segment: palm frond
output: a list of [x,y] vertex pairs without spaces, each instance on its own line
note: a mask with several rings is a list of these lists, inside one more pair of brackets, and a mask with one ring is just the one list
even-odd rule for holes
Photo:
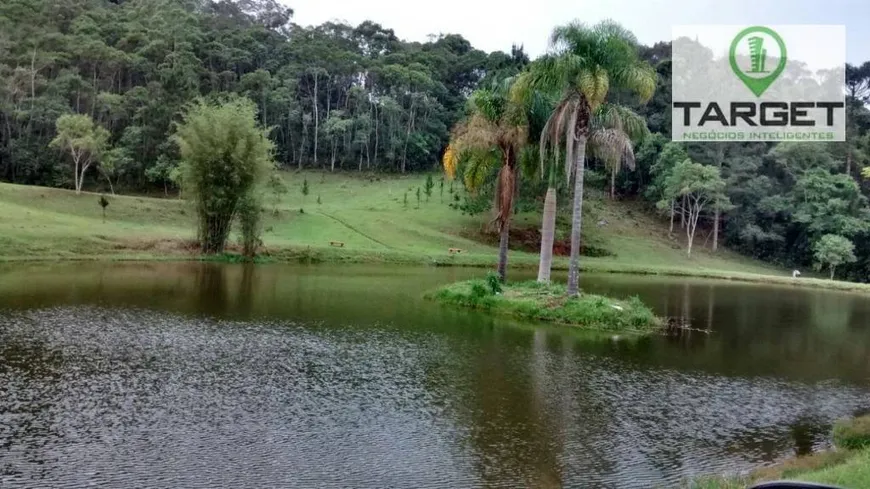
[[456,176],[456,172],[458,164],[458,155],[455,149],[452,145],[448,144],[446,149],[442,158],[442,162],[445,174],[450,181],[454,180]]
[[552,32],[549,40],[550,48],[556,51],[567,49],[569,50],[583,40],[582,38],[588,37],[591,31],[585,23],[576,19],[565,25],[557,26]]
[[500,155],[494,150],[470,150],[464,153],[461,159],[463,182],[467,190],[473,194],[475,193],[483,186],[493,169],[500,164]]
[[608,129],[616,129],[621,131],[627,135],[633,142],[638,143],[642,142],[649,134],[649,130],[645,119],[627,107],[615,104],[606,103],[599,106],[595,113],[594,118],[592,122],[593,130],[597,128]]
[[509,90],[509,99],[512,104],[528,107],[532,105],[536,92],[533,86],[533,77],[531,71],[524,71],[514,78]]
[[591,133],[589,137],[589,148],[590,154],[603,161],[608,168],[620,168],[623,163],[633,171],[635,168],[635,158],[632,141],[627,134],[618,129],[606,128],[602,128]]
[[479,113],[474,113],[468,120],[460,122],[455,126],[451,136],[451,145],[460,153],[471,150],[489,149],[497,145],[499,140],[498,126],[483,115]]
[[624,27],[613,19],[604,19],[595,25],[592,29],[600,38],[617,39],[632,45],[638,45],[638,40],[632,31]]
[[635,93],[639,98],[641,103],[646,103],[651,99],[655,91],[657,79],[657,74],[653,67],[646,62],[636,61],[613,71],[612,76],[614,80],[618,85]]

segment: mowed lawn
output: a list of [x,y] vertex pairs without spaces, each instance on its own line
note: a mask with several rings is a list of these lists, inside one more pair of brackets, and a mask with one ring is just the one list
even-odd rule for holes
[[[497,249],[474,238],[486,225],[491,215],[467,216],[447,205],[453,200],[446,182],[442,198],[438,175],[430,200],[424,194],[418,207],[416,189],[424,187],[425,176],[365,176],[311,172],[283,174],[289,191],[278,199],[269,196],[264,203],[263,239],[267,253],[279,256],[284,252],[315,252],[352,258],[355,254],[407,262],[454,261],[461,264],[494,264]],[[0,255],[3,259],[92,258],[175,258],[194,254],[195,222],[192,205],[176,197],[107,196],[109,202],[104,223],[97,194],[41,187],[0,184]],[[739,273],[789,275],[784,271],[721,249],[717,255],[701,248],[703,237],[696,238],[698,248],[691,259],[687,258],[680,238],[668,239],[665,219],[645,211],[638,203],[614,202],[592,192],[584,208],[584,238],[591,244],[609,251],[615,256],[581,258],[585,269],[701,274]],[[511,264],[531,267],[537,264],[537,253],[512,250]],[[514,227],[540,227],[540,215],[530,214],[515,217]],[[310,191],[303,204],[302,181],[307,178]],[[566,258],[556,258],[555,267],[566,268]],[[458,256],[450,256],[449,248],[464,250]],[[344,243],[343,249],[330,246],[332,241]]]

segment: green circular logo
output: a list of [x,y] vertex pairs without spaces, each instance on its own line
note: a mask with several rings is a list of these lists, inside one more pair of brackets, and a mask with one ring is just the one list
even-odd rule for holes
[[[785,68],[787,60],[787,53],[786,46],[781,36],[771,29],[763,26],[752,26],[739,32],[731,44],[729,55],[731,68],[740,80],[759,98],[781,74]],[[779,51],[778,63],[774,68],[769,65],[772,60],[768,53],[767,49],[775,44]],[[738,50],[742,45],[748,46],[749,57],[738,58]]]

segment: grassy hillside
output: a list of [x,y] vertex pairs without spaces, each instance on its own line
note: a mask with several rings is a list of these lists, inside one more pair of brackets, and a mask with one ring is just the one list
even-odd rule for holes
[[[265,202],[263,238],[267,255],[279,260],[301,259],[473,265],[494,265],[496,249],[480,237],[489,216],[465,216],[448,206],[451,197],[445,185],[443,203],[437,183],[431,199],[417,207],[416,189],[423,186],[425,176],[373,177],[311,173],[286,173],[285,178],[290,191],[278,200]],[[85,193],[78,196],[67,190],[0,184],[0,259],[142,259],[191,257],[196,254],[193,210],[188,203],[176,198],[112,197],[103,223],[97,194]],[[745,274],[776,275],[791,281],[789,273],[723,250],[715,255],[700,247],[691,259],[687,259],[681,241],[668,238],[664,221],[643,211],[637,204],[610,201],[593,193],[584,211],[584,235],[589,245],[611,252],[612,256],[582,258],[586,270],[682,274],[746,279]],[[510,260],[513,266],[536,267],[536,252],[512,251]],[[517,215],[513,227],[538,229],[540,215]],[[301,188],[303,176],[309,180],[310,190],[303,207]],[[563,256],[555,260],[555,268],[566,268],[567,260]],[[458,255],[448,254],[449,247],[464,250]],[[329,246],[332,240],[345,243],[343,248]],[[407,208],[403,202],[406,191],[408,196]]]

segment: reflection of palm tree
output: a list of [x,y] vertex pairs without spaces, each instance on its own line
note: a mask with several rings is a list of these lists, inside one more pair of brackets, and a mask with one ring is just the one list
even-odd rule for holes
[[[562,452],[561,426],[558,405],[553,404],[553,376],[548,376],[549,356],[546,345],[546,335],[541,333],[531,334],[528,330],[496,329],[494,337],[486,339],[484,349],[473,361],[472,383],[469,394],[471,403],[467,406],[472,417],[469,421],[471,430],[470,439],[477,455],[477,465],[484,486],[500,486],[506,481],[516,482],[521,480],[526,487],[554,488],[561,487],[563,474],[559,458]],[[523,344],[522,351],[531,353],[532,358],[516,358],[523,353],[505,355],[506,351],[518,351],[509,344]]]

